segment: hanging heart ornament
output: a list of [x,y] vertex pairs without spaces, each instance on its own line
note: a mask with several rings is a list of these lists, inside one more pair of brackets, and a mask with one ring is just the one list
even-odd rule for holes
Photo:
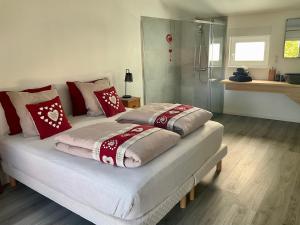
[[170,45],[172,43],[173,39],[172,34],[167,34],[166,36],[166,40]]

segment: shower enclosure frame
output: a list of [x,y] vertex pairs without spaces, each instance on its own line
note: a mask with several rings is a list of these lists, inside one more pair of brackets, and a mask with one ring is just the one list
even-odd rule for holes
[[[213,95],[212,90],[212,83],[216,82],[220,82],[225,76],[225,43],[228,41],[226,40],[227,34],[227,30],[226,28],[224,33],[223,40],[223,46],[221,54],[222,58],[221,62],[221,66],[218,66],[223,68],[223,77],[220,79],[215,79],[212,74],[213,70],[216,66],[212,65],[212,62],[210,58],[209,60],[210,54],[210,47],[211,49],[213,43],[214,37],[213,33],[214,29],[213,25],[225,26],[225,29],[227,25],[228,24],[223,21],[214,21],[219,18],[214,18],[206,20],[200,19],[196,19],[192,22],[202,25],[208,24],[209,26],[209,41],[208,52],[206,52],[207,62],[207,66],[206,64],[203,68],[202,65],[202,50],[203,52],[202,40],[200,40],[199,51],[199,52],[198,56],[196,55],[197,49],[196,51],[197,46],[195,46],[194,72],[196,74],[197,72],[200,79],[201,75],[201,72],[203,72],[207,71],[207,76],[208,80],[207,84],[208,88],[208,109],[213,112],[212,103],[212,99]],[[227,21],[227,18],[224,17],[220,19],[224,19]],[[198,66],[196,65],[196,61],[198,61]],[[222,100],[222,109],[224,104]],[[201,39],[203,38],[202,36]]]

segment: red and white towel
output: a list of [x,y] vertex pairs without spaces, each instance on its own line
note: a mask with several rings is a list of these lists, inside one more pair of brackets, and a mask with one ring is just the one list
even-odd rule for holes
[[146,105],[140,108],[126,112],[117,119],[118,122],[123,123],[127,123],[148,124],[152,125],[172,131],[184,136],[192,132],[203,125],[212,118],[212,113],[203,109],[195,107],[188,105],[177,104],[163,103],[151,103],[153,104]]
[[176,145],[180,138],[180,136],[172,132],[163,129],[148,125],[124,124],[113,122],[107,122],[88,126],[62,134],[56,138],[56,149],[74,155],[81,157],[93,159],[108,164],[120,167],[129,167],[131,168],[140,166],[148,162],[164,152],[173,146]]

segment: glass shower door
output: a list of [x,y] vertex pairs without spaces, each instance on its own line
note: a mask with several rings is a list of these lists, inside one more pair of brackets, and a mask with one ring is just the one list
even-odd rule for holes
[[194,69],[194,84],[193,82],[194,88],[194,105],[205,109],[210,110],[210,97],[209,92],[210,94],[209,79],[209,46],[210,38],[209,34],[210,30],[210,24],[199,24],[195,23],[197,30],[195,34],[195,46]]
[[215,113],[223,113],[224,91],[223,87],[220,83],[220,80],[224,79],[224,49],[226,26],[220,23],[216,23],[216,24],[208,22],[209,23],[198,23],[198,31],[195,36],[196,43],[195,52],[195,60],[194,67],[195,81],[194,85],[195,93],[195,105],[199,107],[204,108]]
[[224,97],[224,90],[223,85],[219,82],[224,79],[225,75],[224,59],[224,55],[226,31],[226,25],[221,23],[214,24],[210,24],[210,32],[209,37],[210,35],[209,56],[209,83],[208,81],[209,89],[209,110],[215,113],[223,113]]

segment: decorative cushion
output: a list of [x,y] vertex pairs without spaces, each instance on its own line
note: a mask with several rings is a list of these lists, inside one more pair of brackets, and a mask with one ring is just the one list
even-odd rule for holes
[[126,110],[122,102],[116,92],[115,88],[113,87],[100,91],[96,92],[94,92],[102,109],[107,117],[110,117],[122,112],[126,111]]
[[[7,123],[9,127],[10,135],[12,135],[17,134],[22,132],[22,129],[20,123],[20,118],[19,118],[15,108],[10,99],[6,91],[2,91],[1,93],[0,91],[0,102],[2,105],[5,115]],[[43,91],[47,90],[51,90],[52,87],[53,86],[49,85],[44,87],[33,89],[28,89],[23,91],[23,92],[27,92],[34,93]]]
[[104,114],[100,106],[94,93],[96,91],[100,91],[106,89],[110,87],[110,84],[108,79],[102,79],[93,83],[75,82],[76,85],[80,91],[84,99],[86,108],[87,110],[87,114],[91,116],[96,116]]
[[[83,115],[87,114],[87,111],[84,99],[80,91],[76,85],[76,82],[72,82],[68,81],[66,83],[68,87],[69,92],[72,105],[72,115],[75,116]],[[94,83],[97,81],[101,80],[105,82],[108,82],[108,86],[110,85],[109,83],[109,79],[107,78],[102,78],[104,79],[100,79],[92,81],[84,82],[87,83]]]
[[2,106],[0,103],[0,136],[9,134],[9,128],[6,120],[4,111]]
[[72,105],[72,115],[74,116],[85,115],[87,112],[87,108],[86,110],[84,99],[80,91],[77,87],[75,83],[76,82],[66,82],[66,83],[68,87],[70,98]]
[[52,85],[48,85],[40,88],[28,89],[23,90],[22,92],[36,93],[49,90],[53,89]]
[[35,104],[27,104],[26,106],[37,129],[41,139],[43,139],[54,135],[58,133],[62,132],[71,128],[71,126],[65,114],[59,97],[58,96],[51,100]]
[[8,95],[15,108],[20,119],[20,124],[22,128],[24,137],[27,137],[38,136],[38,133],[29,113],[26,107],[27,104],[34,104],[50,100],[58,96],[58,92],[54,89],[52,90],[35,93],[19,92],[7,92]]

